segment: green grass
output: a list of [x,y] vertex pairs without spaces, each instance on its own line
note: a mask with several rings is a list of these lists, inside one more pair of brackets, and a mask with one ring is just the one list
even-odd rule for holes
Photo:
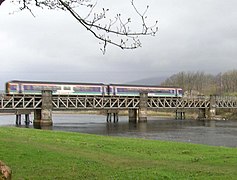
[[67,179],[237,179],[237,148],[216,147],[201,145],[150,140],[100,136],[76,133],[72,133],[19,128],[12,128],[0,127],[0,160],[4,161],[13,171],[13,179]]

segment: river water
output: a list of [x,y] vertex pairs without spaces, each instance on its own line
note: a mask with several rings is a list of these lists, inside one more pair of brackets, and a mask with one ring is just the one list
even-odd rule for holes
[[[216,146],[237,147],[237,121],[220,121],[208,120],[204,121],[192,120],[181,120],[167,119],[156,117],[149,117],[147,123],[129,123],[127,116],[119,116],[119,122],[115,123],[111,122],[112,123],[106,123],[106,117],[102,115],[71,114],[53,114],[53,120],[54,124],[51,130],[61,131],[65,131],[85,133],[102,135],[115,136],[119,136],[137,138],[152,139],[159,140],[185,142],[199,144],[203,144]],[[15,122],[15,115],[0,115],[0,126],[14,126]],[[29,128],[33,128],[31,124]],[[33,116],[29,118],[33,119]],[[22,119],[24,122],[24,116]]]

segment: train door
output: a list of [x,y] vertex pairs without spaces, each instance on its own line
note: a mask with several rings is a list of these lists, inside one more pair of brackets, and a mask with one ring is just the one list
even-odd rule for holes
[[117,93],[117,87],[113,86],[113,95],[115,96]]
[[19,92],[19,93],[23,93],[23,88],[21,83],[18,84]]
[[176,97],[182,97],[183,95],[183,90],[181,89],[176,89]]
[[107,90],[106,88],[107,92],[106,90],[108,96],[109,94],[110,96],[110,86],[108,85],[106,86]]
[[106,90],[106,86],[103,85],[101,86],[102,90],[102,94],[104,97]]
[[109,85],[105,85],[103,86],[104,90],[104,94],[102,95],[110,95],[110,91],[109,87],[110,89]]
[[115,87],[113,85],[109,85],[107,86],[108,94],[108,95],[113,96],[111,95],[115,95]]

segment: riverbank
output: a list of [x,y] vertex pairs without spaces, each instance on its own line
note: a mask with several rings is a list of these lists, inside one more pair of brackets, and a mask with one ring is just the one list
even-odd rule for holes
[[13,174],[13,179],[158,179],[237,179],[237,149],[233,148],[215,147],[209,146],[151,140],[124,138],[62,132],[37,130],[33,129],[0,127],[0,160],[4,161],[12,170]]

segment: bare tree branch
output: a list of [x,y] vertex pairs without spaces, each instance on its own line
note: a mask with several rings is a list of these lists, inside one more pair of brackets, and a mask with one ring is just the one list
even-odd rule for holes
[[[94,12],[97,2],[93,3],[89,0],[11,0],[17,2],[20,6],[19,10],[28,10],[34,16],[33,12],[31,10],[31,6],[35,6],[43,8],[46,7],[49,9],[59,9],[67,11],[84,27],[98,39],[102,45],[101,49],[104,54],[109,43],[122,49],[135,49],[141,47],[141,43],[139,37],[148,35],[153,36],[157,33],[158,29],[156,20],[153,26],[148,26],[146,22],[147,17],[147,13],[149,6],[146,7],[143,13],[138,10],[135,5],[134,0],[131,0],[131,4],[134,10],[135,14],[137,14],[140,21],[141,30],[137,32],[131,29],[130,25],[132,24],[131,18],[126,18],[126,20],[123,20],[122,15],[118,14],[113,18],[107,18],[107,16],[109,9],[102,8],[101,12]],[[82,17],[82,14],[77,13],[76,9],[80,7],[85,7],[89,9],[88,14],[84,17]],[[0,0],[1,1],[5,0]]]
[[0,0],[0,6],[4,1],[6,0]]

